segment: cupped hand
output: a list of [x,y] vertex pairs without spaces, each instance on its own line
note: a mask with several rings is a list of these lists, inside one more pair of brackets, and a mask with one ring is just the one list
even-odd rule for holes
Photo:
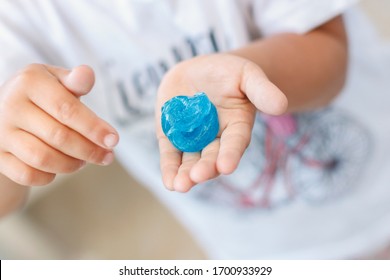
[[[268,79],[260,67],[248,60],[234,55],[226,54],[214,54],[196,57],[180,63],[171,69],[165,76],[160,85],[156,105],[156,117],[157,137],[159,142],[160,156],[160,165],[164,184],[168,189],[183,192],[190,190],[194,185],[216,177],[221,174],[230,174],[236,169],[242,156],[250,141],[256,110],[273,115],[283,114],[287,108],[287,100],[284,94],[272,83]],[[176,149],[169,141],[161,129],[161,108],[165,102],[177,95],[193,95],[197,92],[205,92],[211,101],[216,107],[218,112],[220,128],[217,138],[201,151],[193,153],[182,152]]]

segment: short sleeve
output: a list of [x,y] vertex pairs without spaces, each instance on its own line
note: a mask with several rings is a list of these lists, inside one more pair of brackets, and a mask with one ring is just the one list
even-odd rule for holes
[[360,0],[267,0],[265,1],[253,0],[252,5],[253,20],[263,36],[267,36],[284,32],[305,33],[313,29],[345,11],[350,7],[356,4]]

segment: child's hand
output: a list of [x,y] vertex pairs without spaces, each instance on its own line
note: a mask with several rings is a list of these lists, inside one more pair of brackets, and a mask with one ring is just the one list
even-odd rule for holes
[[[269,81],[264,73],[257,65],[246,59],[237,56],[225,54],[214,54],[216,55],[201,56],[182,62],[167,73],[160,86],[158,94],[156,109],[157,135],[159,143],[163,181],[168,189],[185,192],[196,184],[213,178],[221,174],[230,174],[235,170],[250,140],[256,109],[268,114],[278,115],[284,113],[287,108],[287,100],[284,94],[273,84]],[[191,95],[200,91],[205,92],[216,107],[219,115],[220,130],[217,138],[200,152],[194,153],[182,153],[173,146],[164,134],[161,127],[161,108],[164,103],[171,98],[178,95]]]
[[89,109],[80,102],[79,97],[88,93],[94,84],[94,73],[88,66],[75,67],[72,71],[47,65],[34,64],[28,66],[6,82],[0,88],[0,172],[14,181],[23,185],[43,185],[52,181],[57,173],[69,173],[78,170],[87,162],[104,165],[109,164],[113,159],[112,148],[118,143],[118,135],[115,129],[99,118]]

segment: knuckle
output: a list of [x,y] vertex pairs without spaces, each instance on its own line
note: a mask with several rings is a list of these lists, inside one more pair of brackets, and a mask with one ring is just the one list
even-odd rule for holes
[[99,139],[102,134],[104,134],[104,131],[106,131],[105,127],[102,125],[102,121],[98,118],[96,117],[92,117],[94,118],[88,119],[83,128],[83,133],[90,139]]
[[65,173],[72,173],[79,170],[82,166],[82,161],[75,159],[71,162],[68,162],[64,167],[62,172]]
[[56,175],[54,174],[48,173],[44,173],[42,172],[29,167],[26,167],[25,169],[21,171],[19,178],[15,180],[18,183],[25,186],[39,186],[46,185],[50,183],[55,179]]
[[64,145],[69,141],[70,135],[70,130],[65,127],[61,126],[57,126],[51,130],[49,137],[55,146],[60,147]]
[[89,121],[89,125],[85,128],[87,134],[90,135],[94,135],[98,134],[103,130],[102,125],[98,118],[93,118],[93,119]]
[[87,152],[87,161],[90,162],[96,163],[98,160],[98,151],[97,151],[98,149],[94,147],[95,148],[90,148]]
[[22,85],[30,85],[31,83],[35,83],[37,80],[37,78],[40,74],[41,69],[42,71],[42,65],[36,64],[31,64],[26,66],[20,71],[17,74],[14,78],[14,82],[17,84]]
[[19,179],[17,179],[18,183],[25,186],[30,186],[35,185],[37,184],[38,174],[37,174],[38,172],[31,168],[23,168],[25,169],[21,170]]
[[67,123],[70,120],[75,119],[75,117],[78,111],[76,104],[77,103],[66,101],[59,104],[58,103],[57,113],[59,121],[63,123]]
[[46,168],[50,166],[51,159],[50,155],[46,152],[45,151],[41,151],[33,150],[31,148],[30,152],[31,164],[35,167],[39,169],[48,169]]
[[89,162],[101,164],[104,159],[105,153],[106,153],[103,149],[96,146],[95,147],[91,147],[87,153],[87,161]]

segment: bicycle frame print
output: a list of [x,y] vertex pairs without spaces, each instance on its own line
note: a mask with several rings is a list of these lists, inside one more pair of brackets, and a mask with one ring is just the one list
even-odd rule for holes
[[[367,158],[370,145],[369,135],[363,126],[357,123],[349,116],[332,109],[328,109],[317,112],[295,115],[289,114],[277,117],[259,114],[256,119],[258,125],[254,127],[252,141],[255,147],[248,148],[247,155],[243,160],[252,162],[245,167],[252,170],[246,177],[255,175],[251,182],[243,182],[243,176],[239,179],[228,176],[220,177],[205,186],[200,195],[205,198],[220,200],[233,204],[242,208],[271,208],[299,197],[316,202],[325,201],[339,196],[351,187],[351,183],[361,171]],[[351,145],[351,138],[355,144]]]

